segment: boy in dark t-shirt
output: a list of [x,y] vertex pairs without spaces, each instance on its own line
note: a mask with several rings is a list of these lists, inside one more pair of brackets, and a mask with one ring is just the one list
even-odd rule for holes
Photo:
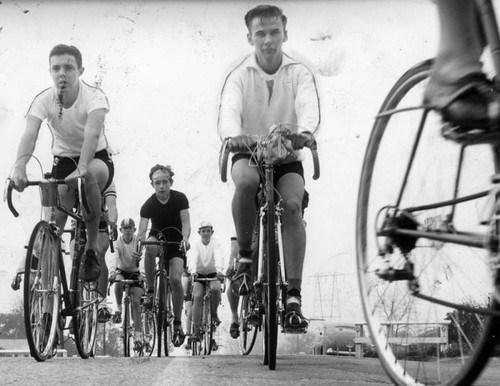
[[[185,335],[182,329],[181,319],[184,296],[181,279],[186,263],[185,251],[190,247],[188,240],[191,232],[189,212],[189,203],[187,197],[182,193],[171,189],[174,174],[170,166],[155,165],[151,170],[149,176],[155,192],[141,207],[138,235],[141,241],[146,240],[146,233],[151,219],[151,229],[146,241],[155,241],[159,232],[163,233],[167,241],[176,241],[181,243],[180,248],[167,248],[166,263],[168,263],[174,315],[174,332],[172,341],[176,347],[182,345]],[[158,254],[158,246],[147,245],[145,256],[145,267],[147,295],[144,305],[149,308],[153,303],[155,268],[155,259]]]

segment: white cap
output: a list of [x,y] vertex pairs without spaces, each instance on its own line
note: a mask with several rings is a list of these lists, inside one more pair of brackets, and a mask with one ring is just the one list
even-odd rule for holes
[[202,221],[199,226],[199,230],[203,228],[208,228],[208,227],[213,229],[213,226],[211,222],[207,221]]
[[121,223],[120,227],[122,228],[126,227],[130,227],[135,228],[135,223],[133,219],[131,218],[124,218]]

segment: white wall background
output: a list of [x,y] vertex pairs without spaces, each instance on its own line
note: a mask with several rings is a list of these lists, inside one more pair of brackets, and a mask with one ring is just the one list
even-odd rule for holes
[[[229,239],[233,234],[230,204],[233,186],[220,183],[217,161],[220,142],[216,132],[217,99],[225,72],[237,57],[250,51],[243,18],[247,10],[260,3],[253,1],[82,1],[78,2],[48,1],[1,1],[0,9],[0,177],[6,178],[15,160],[18,142],[24,127],[24,116],[34,96],[51,85],[48,69],[48,53],[55,44],[64,43],[76,45],[82,52],[85,71],[83,79],[90,83],[99,82],[112,104],[107,119],[106,132],[114,150],[118,194],[119,216],[138,218],[139,208],[152,191],[148,178],[149,168],[156,163],[171,164],[176,174],[173,188],[185,192],[190,200],[193,229],[204,218],[215,223],[216,235],[229,249]],[[361,162],[374,116],[390,87],[405,70],[417,62],[434,55],[437,42],[437,22],[434,4],[425,0],[402,1],[359,1],[274,1],[289,17],[287,50],[299,52],[317,71],[322,101],[322,125],[319,137],[322,177],[313,183],[311,164],[306,163],[306,184],[311,196],[310,206],[306,213],[308,242],[304,279],[306,310],[308,316],[318,316],[318,289],[312,275],[338,272],[343,274],[337,282],[335,314],[346,322],[362,318],[358,299],[355,272],[354,235],[355,204]],[[22,217],[14,219],[4,204],[0,205],[0,312],[4,312],[18,302],[21,294],[10,290],[10,281],[32,228],[39,217],[38,192],[29,192],[14,196]],[[40,135],[36,153],[46,171],[50,169],[50,135],[46,128]],[[332,281],[323,283],[323,298],[331,297]],[[41,176],[38,168],[32,167],[33,176]],[[331,304],[325,304],[326,317]]]

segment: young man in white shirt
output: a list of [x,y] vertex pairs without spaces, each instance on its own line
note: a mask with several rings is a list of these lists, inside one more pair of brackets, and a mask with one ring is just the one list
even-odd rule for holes
[[[228,148],[237,150],[232,159],[231,173],[235,186],[232,208],[239,250],[238,268],[233,280],[233,289],[242,296],[252,291],[252,231],[256,217],[255,197],[260,181],[258,169],[249,165],[250,153],[238,150],[250,146],[256,137],[268,135],[270,128],[281,122],[294,130],[290,138],[294,149],[301,149],[311,140],[320,123],[319,99],[314,76],[305,65],[282,51],[282,44],[287,41],[286,17],[277,6],[261,5],[250,10],[245,17],[248,41],[254,48],[254,53],[243,60],[227,77],[221,94],[218,127],[221,138],[231,138]],[[286,302],[286,315],[283,326],[290,332],[303,332],[309,325],[301,310],[301,289],[306,240],[305,230],[302,217],[305,188],[300,151],[275,167],[275,184],[284,204],[283,215],[283,243],[287,276],[289,284]]]
[[[211,238],[214,232],[213,225],[208,221],[202,221],[199,226],[198,231],[200,238],[192,247],[189,253],[188,266],[193,278],[193,284],[192,288],[193,298],[192,316],[193,334],[196,338],[201,322],[202,305],[206,285],[209,285],[211,290],[211,302],[212,320],[216,327],[220,324],[217,312],[221,299],[221,281],[225,277],[222,273],[224,266],[223,255],[219,244]],[[201,278],[217,278],[220,280],[205,282],[196,280]]]

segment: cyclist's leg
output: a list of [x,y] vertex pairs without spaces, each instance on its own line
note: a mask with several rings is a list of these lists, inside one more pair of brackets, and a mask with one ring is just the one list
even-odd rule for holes
[[[114,290],[117,307],[117,311],[115,313],[114,323],[121,323],[122,319],[121,317],[123,312],[122,305],[123,296],[124,290],[124,284],[118,282],[114,284]],[[118,280],[123,280],[124,278],[123,274],[121,273],[117,273],[116,278]]]
[[234,279],[234,283],[233,290],[242,295],[249,293],[252,285],[251,271],[252,255],[252,236],[256,213],[255,202],[255,198],[260,180],[257,168],[249,166],[249,161],[248,157],[238,158],[233,159],[232,174],[232,178],[235,185],[235,191],[232,202],[232,211],[237,237],[239,252],[239,259],[240,263]]
[[[159,247],[155,245],[147,245],[145,253],[144,262],[146,281],[146,289],[147,295],[144,303],[144,307],[151,308],[153,304],[153,300],[155,277],[155,263],[156,257],[159,253]],[[156,237],[150,235],[146,241],[157,241]]]
[[111,314],[107,305],[107,294],[108,274],[109,274],[105,259],[106,253],[109,247],[109,235],[107,231],[107,222],[102,218],[99,225],[98,244],[98,260],[101,267],[101,273],[99,277],[98,283],[99,299],[99,305],[98,316],[99,322],[107,322],[111,318]]
[[217,327],[220,323],[218,316],[218,308],[221,301],[221,284],[219,280],[210,282],[211,294],[211,305],[212,317],[212,321]]
[[174,315],[174,320],[180,321],[182,316],[183,303],[184,299],[184,293],[182,285],[182,274],[184,267],[184,259],[179,257],[173,257],[169,259],[169,272],[170,284],[172,292],[172,299]]
[[[143,290],[138,283],[131,286],[131,302],[132,318],[134,325],[134,341],[139,341],[142,345],[143,337],[142,325],[141,314],[141,298],[143,294]],[[138,277],[138,274],[133,276]]]
[[172,293],[172,301],[174,316],[174,336],[173,338],[175,341],[174,345],[182,345],[185,337],[182,327],[182,322],[181,322],[184,297],[184,293],[182,285],[182,274],[184,270],[186,259],[181,257],[169,257],[169,271],[170,285]]
[[185,271],[182,277],[182,281],[184,293],[184,308],[186,320],[185,326],[185,330],[186,334],[191,334],[192,320],[192,309],[193,305],[192,292],[192,286],[191,275],[186,275]]
[[[284,204],[282,217],[283,225],[283,251],[285,258],[285,268],[289,285],[287,290],[286,309],[286,318],[285,323],[290,322],[289,316],[294,319],[291,327],[303,328],[307,327],[307,322],[302,315],[301,308],[301,293],[302,275],[305,253],[306,238],[304,222],[302,216],[302,201],[304,194],[304,180],[300,173],[290,172],[281,176],[277,182],[277,189],[281,196]],[[297,318],[292,317],[295,314]]]
[[201,322],[202,314],[202,308],[204,293],[204,287],[203,283],[195,281],[193,284],[193,309],[192,313],[193,331],[193,335],[195,336],[198,334]]
[[440,26],[440,40],[434,70],[424,96],[426,104],[441,111],[444,118],[463,127],[488,127],[497,122],[500,114],[497,110],[500,104],[499,99],[482,73],[480,58],[483,51],[483,42],[476,14],[474,10],[474,2],[470,0],[438,0],[437,4]]

